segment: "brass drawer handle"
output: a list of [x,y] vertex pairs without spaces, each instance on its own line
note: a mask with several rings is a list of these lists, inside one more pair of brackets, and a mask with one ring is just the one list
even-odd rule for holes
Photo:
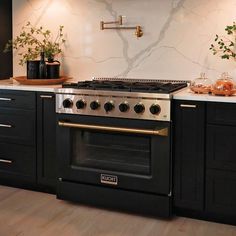
[[40,98],[48,99],[52,99],[54,97],[50,95],[40,95]]
[[187,108],[197,108],[197,105],[185,104],[181,104],[180,107]]
[[0,97],[0,101],[12,101],[14,99],[10,98],[4,98]]
[[12,125],[4,124],[0,124],[0,127],[7,128],[12,128],[13,126]]
[[92,125],[75,123],[65,122],[59,121],[58,124],[59,126],[73,128],[87,129],[92,130],[96,130],[105,131],[126,133],[137,134],[151,135],[162,136],[168,136],[168,128],[162,128],[158,130],[137,129],[118,127],[106,126]]
[[14,162],[12,160],[2,159],[0,159],[0,163],[4,163],[11,164]]

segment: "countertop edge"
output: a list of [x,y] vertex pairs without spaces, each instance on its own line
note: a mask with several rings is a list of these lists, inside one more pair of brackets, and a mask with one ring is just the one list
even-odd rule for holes
[[22,85],[17,82],[12,80],[13,79],[7,79],[5,80],[0,80],[0,89],[9,90],[18,90],[27,91],[44,92],[53,92],[53,93],[57,90],[55,89],[61,88],[61,85]]
[[236,95],[230,96],[217,96],[209,94],[197,94],[193,92],[188,88],[185,89],[180,91],[173,94],[173,99],[176,100],[183,100],[196,101],[215,102],[232,103],[236,103]]

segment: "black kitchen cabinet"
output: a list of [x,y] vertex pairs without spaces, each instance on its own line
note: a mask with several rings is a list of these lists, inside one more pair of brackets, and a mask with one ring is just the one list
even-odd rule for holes
[[35,103],[36,101],[34,92],[6,90],[0,90],[0,183],[17,186],[28,187],[36,183],[36,143],[35,134],[36,130],[35,128],[36,116]]
[[174,124],[173,144],[174,152],[173,158],[174,168],[174,207],[184,209],[202,211],[204,208],[204,176],[205,160],[204,156],[205,140],[205,102],[187,101],[183,101],[179,100],[174,102],[173,118]]
[[56,180],[56,130],[55,95],[52,93],[41,93],[24,91],[4,90],[0,90],[0,183],[14,186],[27,188],[49,192],[55,192]]
[[0,183],[14,186],[49,192],[55,192],[56,180],[56,132],[55,95],[52,93],[41,93],[25,91],[5,90],[0,90]]
[[235,151],[236,129],[236,104],[226,103],[207,103],[207,128],[206,161],[206,211],[209,213],[213,213],[219,215],[224,215],[229,218],[236,219],[236,158]]
[[55,101],[55,95],[52,93],[38,93],[37,96],[37,183],[41,186],[47,191],[51,192],[55,192],[56,188],[57,171],[56,152],[56,124]]
[[0,79],[8,78],[12,76],[12,54],[11,52],[7,53],[3,53],[3,52],[5,45],[9,39],[12,39],[12,1],[10,0],[0,0]]
[[225,223],[236,224],[236,159],[235,151],[236,129],[236,104],[229,103],[211,102],[183,101],[179,100],[174,102],[173,116],[174,120],[174,130],[173,139],[174,151],[173,155],[174,161],[174,202],[175,212],[180,215],[188,216]]

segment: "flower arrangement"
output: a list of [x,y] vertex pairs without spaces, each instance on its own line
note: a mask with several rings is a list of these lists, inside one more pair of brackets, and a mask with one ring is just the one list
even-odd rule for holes
[[214,55],[219,54],[222,59],[230,59],[230,58],[235,60],[236,58],[236,24],[234,21],[232,25],[230,25],[226,26],[225,30],[230,37],[231,38],[229,38],[225,36],[220,37],[219,35],[216,35],[215,40],[215,44],[217,45],[211,44],[210,50],[212,50],[213,54]]
[[7,52],[12,50],[17,50],[18,55],[22,57],[19,62],[20,65],[24,65],[28,60],[33,60],[37,59],[42,51],[44,52],[45,56],[49,62],[53,62],[55,55],[56,55],[62,52],[61,46],[65,44],[66,40],[65,41],[63,30],[64,26],[60,25],[58,30],[57,35],[54,39],[52,34],[50,30],[44,29],[42,26],[38,27],[33,26],[29,21],[25,26],[22,27],[22,30],[18,36],[14,39],[8,41],[3,52]]

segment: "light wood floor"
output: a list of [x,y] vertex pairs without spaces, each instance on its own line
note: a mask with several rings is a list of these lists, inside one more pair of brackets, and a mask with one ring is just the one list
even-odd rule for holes
[[228,225],[220,224],[197,220],[179,217],[168,221],[164,220],[151,218],[128,214],[110,211],[84,206],[63,201],[57,200],[54,195],[1,186],[0,187],[0,236],[73,236],[163,236],[236,236],[236,227]]

